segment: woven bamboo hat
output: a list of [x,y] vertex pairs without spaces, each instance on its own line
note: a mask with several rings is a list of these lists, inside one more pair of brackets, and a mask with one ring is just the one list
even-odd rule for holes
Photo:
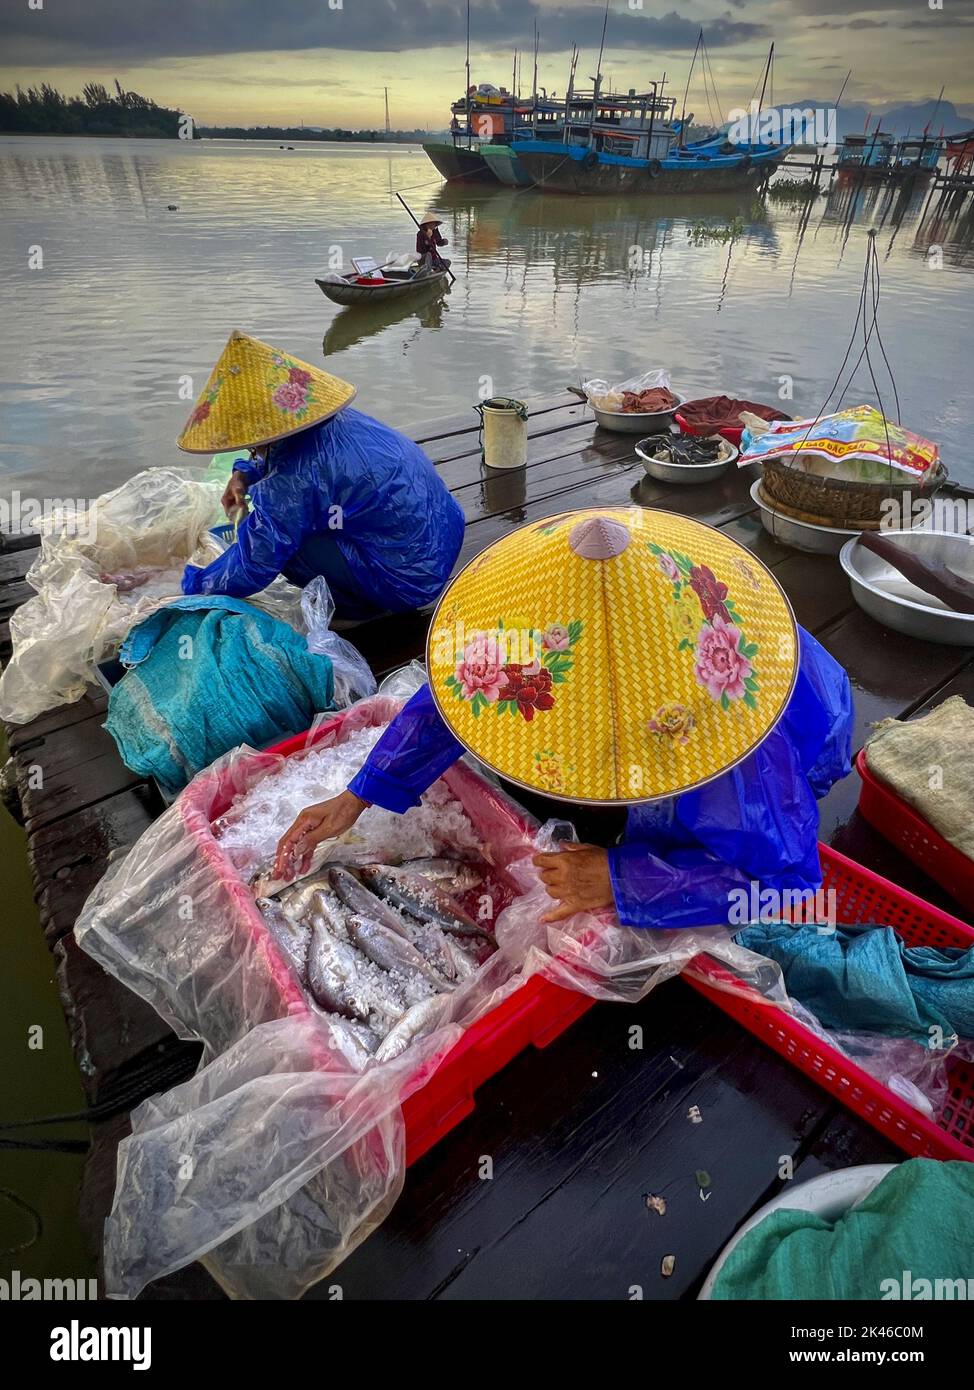
[[516,529],[481,553],[456,576],[440,599],[429,633],[427,656],[430,687],[441,715],[463,745],[496,773],[521,786],[565,801],[604,804],[646,802],[700,786],[734,766],[762,742],[783,713],[794,686],[798,664],[798,634],[790,604],[772,575],[749,551],[714,528],[676,514],[635,507],[570,512]]
[[442,225],[442,219],[433,213],[426,213],[419,222],[419,226],[434,225]]
[[176,444],[189,453],[208,453],[267,444],[327,419],[353,400],[357,390],[346,382],[254,338],[235,330],[230,336]]

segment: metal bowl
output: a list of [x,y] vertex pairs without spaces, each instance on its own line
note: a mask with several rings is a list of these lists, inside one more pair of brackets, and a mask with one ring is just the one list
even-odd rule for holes
[[665,411],[653,412],[618,412],[599,409],[589,402],[598,423],[602,428],[616,432],[644,434],[667,431],[675,413],[687,398],[674,393],[678,397],[673,406]]
[[756,478],[750,489],[750,495],[760,509],[762,523],[769,534],[781,544],[811,553],[837,555],[848,539],[858,537],[860,531],[828,527],[800,521],[777,509],[765,499],[761,486],[761,478]]
[[661,442],[655,435],[641,440],[635,445],[635,451],[642,460],[647,474],[657,480],[680,485],[702,484],[719,478],[733,465],[740,451],[721,437],[715,435],[710,437],[719,441],[721,448],[721,455],[713,463],[695,464],[674,463],[657,457],[655,451],[661,447]]
[[[859,544],[858,536],[842,545],[840,563],[849,580],[855,600],[864,611],[878,622],[908,636],[949,645],[974,646],[974,615],[953,611],[933,595],[917,588],[883,559]],[[939,558],[960,577],[974,582],[974,537],[949,531],[920,529],[896,534],[896,542],[919,555]]]

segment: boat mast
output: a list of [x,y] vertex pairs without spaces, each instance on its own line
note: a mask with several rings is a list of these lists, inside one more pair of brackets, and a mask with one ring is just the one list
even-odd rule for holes
[[688,73],[684,95],[681,120],[681,128],[679,142],[679,146],[683,146],[685,142],[685,124],[687,103],[690,83],[696,59],[703,37],[703,27],[701,26]]
[[472,137],[470,121],[470,108],[471,104],[470,93],[471,82],[470,75],[470,0],[467,0],[466,27],[466,116],[467,138],[467,148],[470,149],[472,145]]
[[538,53],[539,37],[537,21],[534,21],[534,56],[532,98],[532,114],[531,119],[532,135],[536,136],[537,118],[538,69]]
[[[771,73],[771,66],[774,62],[774,42],[768,50],[768,60],[764,68],[764,80],[761,84],[761,94],[757,109],[757,142],[760,146],[761,134],[761,109],[764,105],[764,95],[767,91],[768,85],[768,77]],[[752,130],[750,138],[754,144],[754,134]]]
[[[594,129],[597,107],[601,84],[602,71],[601,71],[609,7],[609,0],[606,0],[597,69],[594,81],[593,98],[590,125],[590,131]],[[590,146],[593,138],[590,134]]]

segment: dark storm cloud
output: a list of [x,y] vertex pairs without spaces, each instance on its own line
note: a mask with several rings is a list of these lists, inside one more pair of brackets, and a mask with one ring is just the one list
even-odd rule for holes
[[[292,0],[175,0],[52,0],[41,10],[29,10],[25,0],[0,0],[0,41],[6,65],[65,65],[114,61],[136,66],[161,59],[285,50],[330,49],[391,52],[463,43],[466,30],[466,0],[339,0]],[[544,49],[565,49],[573,40],[586,47],[598,46],[603,12],[601,5],[565,8],[523,0],[473,0],[470,13],[473,44],[529,47],[537,18]],[[616,1],[610,17],[607,44],[614,50],[633,47],[693,49],[701,21],[684,18],[674,10],[660,17],[629,10]],[[765,26],[734,18],[728,15],[705,23],[709,47],[724,47],[765,35]]]

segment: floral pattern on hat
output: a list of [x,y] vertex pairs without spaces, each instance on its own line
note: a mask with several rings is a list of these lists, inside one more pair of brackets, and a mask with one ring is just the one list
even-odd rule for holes
[[[752,710],[756,709],[760,686],[754,660],[759,650],[758,644],[747,640],[741,620],[727,586],[706,566],[675,550],[666,550],[652,542],[647,542],[647,547],[657,560],[661,577],[673,587],[673,606],[669,614],[678,649],[693,653],[695,680],[725,712],[738,700]],[[689,727],[683,728],[674,712],[680,706],[662,706],[648,726],[653,734],[673,736],[673,729],[679,729],[678,742],[686,742],[692,730],[692,719]]]
[[470,634],[462,649],[456,652],[454,673],[445,678],[444,684],[456,698],[470,702],[471,714],[477,719],[484,709],[492,708],[496,714],[519,714],[527,723],[555,706],[555,687],[567,681],[574,662],[574,649],[583,632],[583,622],[551,623],[542,629],[519,617],[517,621],[500,618],[495,628]]

